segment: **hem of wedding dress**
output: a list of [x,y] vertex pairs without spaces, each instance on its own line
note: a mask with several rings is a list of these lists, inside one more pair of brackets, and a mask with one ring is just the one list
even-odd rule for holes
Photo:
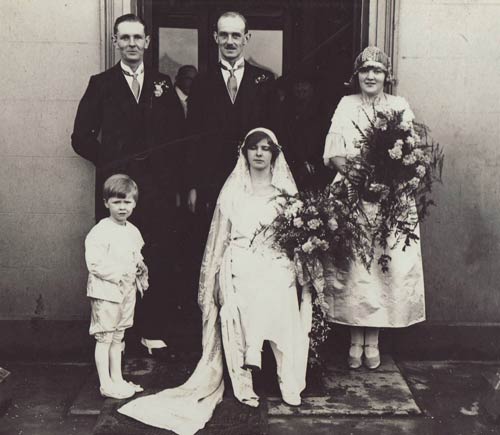
[[403,324],[381,324],[363,323],[363,324],[337,320],[330,317],[327,320],[333,323],[347,326],[360,327],[382,328],[386,329],[391,328],[403,328],[411,326],[426,321],[426,316]]

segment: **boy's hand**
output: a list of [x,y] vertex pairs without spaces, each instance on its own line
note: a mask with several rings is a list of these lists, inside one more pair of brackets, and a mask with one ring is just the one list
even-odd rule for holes
[[138,262],[136,270],[136,275],[138,276],[149,273],[148,272],[148,269],[145,263],[142,260]]
[[136,277],[136,281],[137,289],[140,293],[142,297],[149,286],[148,277],[148,269],[144,262],[142,260],[137,264]]

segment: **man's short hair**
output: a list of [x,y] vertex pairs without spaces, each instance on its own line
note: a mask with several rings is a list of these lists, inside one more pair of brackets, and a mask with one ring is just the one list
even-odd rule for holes
[[178,70],[176,76],[177,77],[181,77],[185,76],[188,71],[192,71],[196,74],[198,73],[197,68],[193,65],[182,65]]
[[220,15],[216,22],[216,26],[215,31],[218,31],[218,24],[221,19],[224,18],[228,17],[239,18],[244,22],[244,33],[245,35],[248,31],[248,24],[246,19],[241,13],[234,11],[228,11]]
[[128,175],[122,174],[114,174],[107,179],[104,184],[103,189],[103,197],[105,201],[109,200],[111,198],[125,198],[131,194],[136,203],[138,199],[138,187],[134,180],[131,179]]
[[138,16],[134,14],[126,14],[117,18],[115,21],[113,29],[113,33],[115,36],[118,32],[118,25],[124,22],[137,22],[143,25],[145,35],[148,35],[148,29],[146,24],[144,20]]

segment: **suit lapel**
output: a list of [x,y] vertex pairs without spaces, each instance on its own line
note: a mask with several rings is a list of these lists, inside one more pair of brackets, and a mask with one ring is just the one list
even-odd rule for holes
[[235,105],[241,99],[245,100],[244,94],[247,94],[252,87],[252,82],[254,74],[253,73],[252,66],[245,60],[245,66],[243,76],[238,91],[235,101]]
[[115,94],[121,103],[125,103],[127,105],[131,103],[136,103],[127,81],[121,69],[120,62],[114,68],[114,72],[112,80],[112,85],[115,91]]
[[152,71],[148,68],[145,67],[144,71],[144,75],[143,88],[140,95],[139,102],[140,105],[146,105],[146,108],[150,104],[153,93],[153,82]]

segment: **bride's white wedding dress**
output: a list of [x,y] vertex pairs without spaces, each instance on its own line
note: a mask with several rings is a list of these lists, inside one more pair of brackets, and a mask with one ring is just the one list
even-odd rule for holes
[[[174,431],[181,435],[191,435],[203,428],[222,399],[224,389],[223,374],[223,351],[236,399],[251,406],[258,406],[258,398],[253,389],[251,372],[243,368],[246,351],[251,348],[260,351],[264,340],[269,340],[276,358],[279,384],[284,397],[297,397],[304,388],[309,344],[308,334],[311,326],[311,296],[308,290],[304,289],[299,310],[293,265],[287,257],[272,247],[272,235],[267,231],[257,233],[260,228],[272,222],[277,212],[273,196],[280,191],[295,194],[296,187],[285,159],[280,152],[274,164],[272,182],[275,192],[262,196],[253,193],[247,162],[241,153],[235,168],[220,193],[210,230],[201,270],[198,300],[202,312],[203,328],[203,350],[202,357],[190,378],[181,386],[133,400],[120,408],[119,412],[150,425]],[[272,132],[259,128],[267,134],[277,142]]]

